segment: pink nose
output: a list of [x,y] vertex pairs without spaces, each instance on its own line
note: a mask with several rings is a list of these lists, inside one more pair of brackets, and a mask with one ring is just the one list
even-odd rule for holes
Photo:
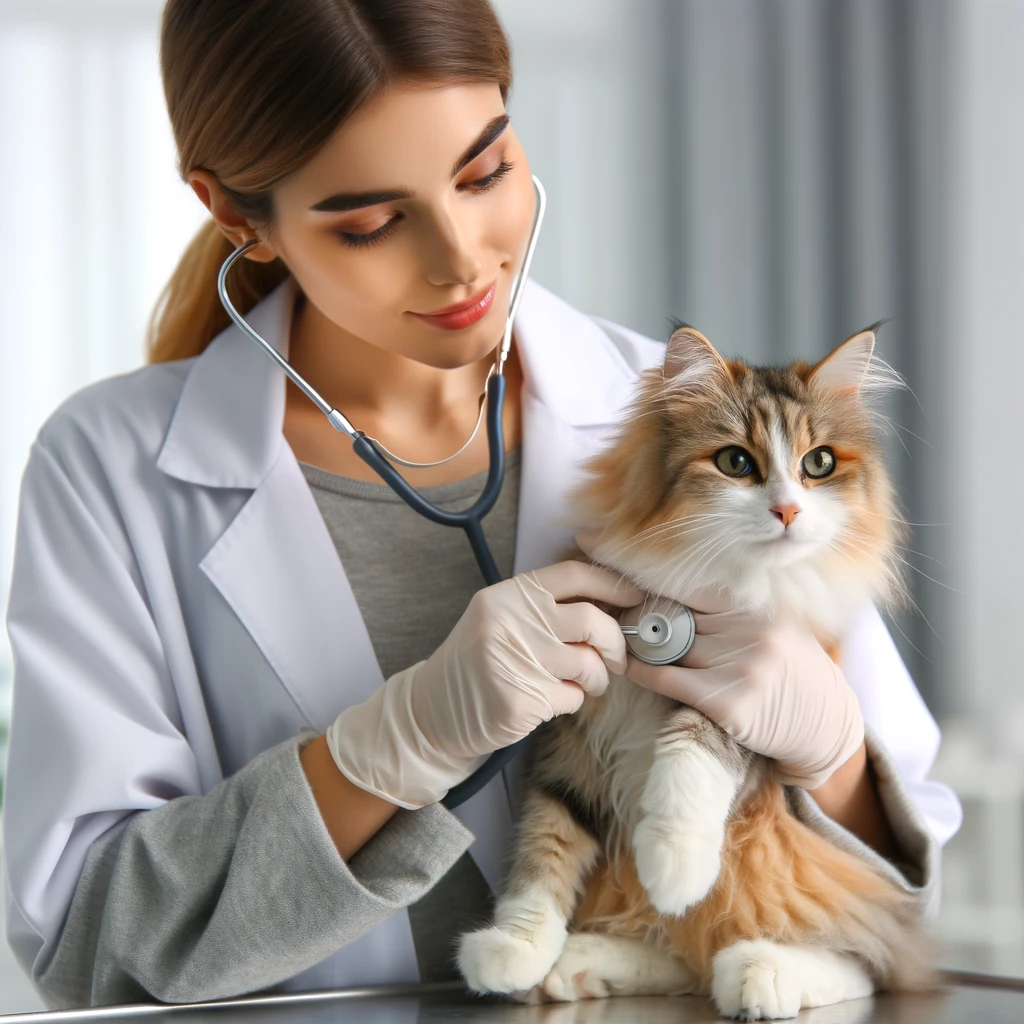
[[795,504],[783,504],[772,507],[770,511],[779,518],[784,525],[788,527],[794,520],[796,516],[801,510],[799,505]]

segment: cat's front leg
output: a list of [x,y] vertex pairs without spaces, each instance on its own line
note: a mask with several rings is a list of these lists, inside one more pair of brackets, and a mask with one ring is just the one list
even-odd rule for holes
[[566,940],[567,926],[586,878],[594,866],[599,850],[597,839],[575,819],[561,800],[536,788],[526,798],[506,890],[497,902],[493,926],[462,935],[459,945],[458,966],[470,989],[480,993],[527,993],[544,979],[561,953]]
[[709,718],[692,708],[684,707],[673,713],[656,741],[653,761],[641,799],[642,817],[633,833],[633,851],[639,878],[655,908],[664,914],[679,915],[706,896],[719,876],[725,824],[748,770],[752,756]]

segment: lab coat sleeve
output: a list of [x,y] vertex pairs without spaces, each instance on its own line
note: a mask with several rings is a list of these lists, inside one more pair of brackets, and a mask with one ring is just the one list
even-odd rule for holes
[[865,721],[865,741],[869,768],[874,774],[881,805],[902,852],[890,862],[824,813],[806,790],[790,786],[789,797],[795,813],[809,827],[842,847],[866,859],[903,890],[913,895],[924,917],[934,917],[938,912],[940,897],[941,846],[959,829],[963,809],[951,788],[927,777],[936,757],[940,740],[939,727],[921,698],[877,609],[872,604],[858,617],[842,642],[841,667],[848,682],[857,695]]
[[48,1007],[57,1008],[154,999],[174,1003],[229,997],[269,988],[318,963],[430,889],[467,849],[474,836],[440,804],[398,813],[347,863],[341,858],[326,829],[297,754],[309,732],[273,746],[204,794],[183,729],[164,657],[114,502],[102,499],[103,488],[74,487],[59,458],[37,439],[23,477],[7,625],[14,654],[14,693],[3,818],[8,942]]

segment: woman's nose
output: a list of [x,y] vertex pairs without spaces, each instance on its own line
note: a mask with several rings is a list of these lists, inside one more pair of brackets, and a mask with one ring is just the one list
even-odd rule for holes
[[484,266],[468,232],[453,218],[446,216],[435,221],[435,228],[427,256],[426,275],[431,284],[442,286],[457,284],[473,284],[478,282]]

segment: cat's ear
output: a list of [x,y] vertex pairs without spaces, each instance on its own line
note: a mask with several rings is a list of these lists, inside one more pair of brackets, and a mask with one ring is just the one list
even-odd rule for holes
[[866,378],[875,344],[875,328],[867,328],[851,336],[813,367],[808,377],[808,381],[813,381],[818,385],[842,393],[850,393],[858,391]]
[[693,327],[684,324],[676,327],[668,341],[663,370],[664,379],[675,387],[726,385],[733,379],[726,363],[705,337]]

